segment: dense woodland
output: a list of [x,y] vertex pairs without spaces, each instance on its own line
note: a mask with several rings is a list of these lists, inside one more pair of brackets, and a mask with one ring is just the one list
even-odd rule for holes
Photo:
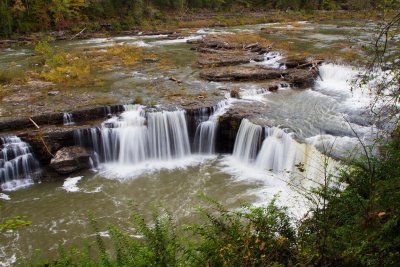
[[147,20],[166,20],[167,14],[186,15],[200,8],[203,12],[216,11],[226,12],[234,11],[289,10],[309,11],[314,10],[340,10],[381,9],[383,5],[392,4],[397,0],[380,0],[376,1],[370,0],[258,0],[144,0],[118,0],[114,1],[110,0],[0,0],[0,35],[9,36],[15,33],[27,33],[41,31],[70,29],[81,23],[88,22],[108,22],[118,21],[123,28],[127,28],[140,25]]

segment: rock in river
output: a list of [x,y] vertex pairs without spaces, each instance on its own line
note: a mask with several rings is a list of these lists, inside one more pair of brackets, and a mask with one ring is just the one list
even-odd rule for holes
[[69,147],[65,147],[58,151],[55,156],[51,161],[50,165],[57,173],[62,174],[69,174],[79,170],[85,169],[89,169],[91,167],[90,162],[91,155],[89,153],[86,149],[78,146],[73,146]]

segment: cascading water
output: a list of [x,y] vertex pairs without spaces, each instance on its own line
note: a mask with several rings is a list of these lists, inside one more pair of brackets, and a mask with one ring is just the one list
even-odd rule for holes
[[72,113],[64,112],[63,115],[63,124],[66,125],[71,125],[75,124],[74,122]]
[[236,138],[233,156],[237,161],[247,164],[258,170],[266,170],[275,173],[285,173],[298,172],[299,170],[294,167],[299,166],[300,171],[303,172],[303,176],[316,177],[321,174],[320,171],[325,167],[332,171],[334,165],[330,159],[329,167],[325,165],[325,156],[318,152],[316,148],[309,144],[299,144],[292,138],[290,134],[276,127],[265,127],[265,138],[260,149],[262,134],[262,127],[254,124],[245,118],[241,124]]
[[280,52],[274,51],[263,54],[265,55],[264,56],[264,61],[258,63],[256,64],[261,65],[269,68],[280,69],[286,69],[286,65],[284,63],[280,62],[283,58],[283,56]]
[[213,109],[210,116],[207,121],[202,122],[197,126],[194,142],[194,151],[201,154],[205,154],[210,155],[215,153],[215,146],[216,134],[218,126],[218,118],[222,115],[229,109],[232,104],[232,100],[229,98],[219,102]]
[[112,162],[122,164],[135,164],[146,161],[153,160],[169,160],[182,158],[190,154],[190,148],[184,111],[172,111],[152,112],[147,114],[147,121],[145,111],[143,106],[136,105],[127,107],[127,111],[123,112],[120,117],[114,117],[106,121],[98,128],[79,130],[75,131],[75,142],[82,146],[91,147],[98,156],[101,162]]
[[38,169],[39,169],[39,165],[32,153],[30,146],[26,143],[22,141],[19,137],[13,136],[8,137],[0,137],[0,180],[1,188],[6,191],[20,188],[29,185],[33,183],[33,176]]
[[266,137],[263,143],[260,151],[257,157],[255,164],[256,167],[262,169],[266,169],[274,172],[291,171],[294,165],[296,154],[296,148],[293,140],[290,135],[286,133],[281,129],[275,127],[271,128],[265,128],[266,133]]
[[247,119],[243,119],[238,132],[235,142],[233,154],[233,157],[244,163],[251,163],[256,159],[259,148],[261,142],[262,132],[262,127],[258,125],[253,124]]

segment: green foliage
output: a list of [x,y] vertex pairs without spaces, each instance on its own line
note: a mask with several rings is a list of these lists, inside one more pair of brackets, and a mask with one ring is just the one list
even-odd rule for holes
[[34,50],[36,54],[36,55],[41,56],[43,60],[47,59],[48,58],[53,54],[53,50],[52,48],[47,41],[39,41],[35,46]]
[[[341,173],[340,179],[349,185],[342,191],[330,191],[326,197],[329,203],[325,209],[314,210],[314,215],[303,222],[300,228],[300,234],[299,241],[302,248],[302,259],[306,264],[325,265],[333,264],[337,266],[395,266],[400,260],[400,254],[398,249],[400,245],[400,223],[399,219],[400,209],[400,194],[398,190],[400,186],[400,168],[398,164],[400,157],[400,140],[395,140],[382,147],[382,152],[379,156],[361,159],[355,162]],[[326,240],[325,245],[321,247],[322,236]]]
[[229,211],[220,204],[210,198],[205,198],[210,206],[207,208],[199,208],[199,213],[203,219],[202,223],[189,226],[185,229],[191,232],[195,240],[201,240],[190,249],[189,260],[191,266],[288,266],[296,252],[295,237],[295,231],[286,212],[286,209],[277,207],[275,198],[267,207],[254,208],[256,207],[245,207],[240,211]]
[[26,78],[25,73],[23,69],[13,64],[10,64],[9,68],[0,70],[0,84],[10,84],[21,83],[25,82]]
[[26,220],[26,217],[21,216],[17,216],[15,217],[6,219],[4,222],[0,223],[0,233],[10,230],[14,230],[20,228],[20,227],[29,226],[32,222],[28,220]]
[[[99,22],[113,22],[111,25],[114,30],[120,30],[123,25],[127,28],[135,26],[153,26],[166,18],[165,13],[178,14],[186,14],[190,11],[194,13],[199,9],[206,9],[214,11],[238,11],[258,9],[265,10],[275,9],[280,10],[324,10],[345,9],[357,10],[371,8],[382,10],[389,6],[393,10],[396,6],[398,1],[392,0],[367,1],[361,0],[312,0],[308,1],[300,0],[166,0],[139,0],[131,1],[115,0],[90,1],[76,0],[34,0],[30,1],[16,0],[0,0],[0,35],[9,36],[15,33],[27,33],[52,29],[57,30],[72,30],[77,31],[82,28],[82,23],[91,22],[95,25]],[[96,25],[90,27],[96,28]]]

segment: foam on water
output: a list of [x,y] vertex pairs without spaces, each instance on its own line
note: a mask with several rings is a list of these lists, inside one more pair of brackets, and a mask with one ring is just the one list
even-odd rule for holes
[[149,160],[142,162],[139,164],[133,164],[107,163],[100,165],[100,175],[101,175],[109,179],[121,179],[119,180],[133,179],[145,174],[149,174],[161,171],[170,171],[178,169],[185,169],[192,166],[196,166],[201,164],[205,161],[210,159],[215,158],[215,156],[193,155],[191,156],[187,156],[183,158],[170,160],[166,161],[160,160]]
[[143,41],[135,41],[137,42],[133,42],[132,45],[139,47],[151,47],[152,45],[147,43]]
[[192,35],[184,38],[180,38],[171,40],[162,40],[150,42],[151,45],[169,45],[174,44],[185,43],[189,40],[197,40],[203,38],[200,36]]
[[84,177],[82,176],[77,176],[79,177],[68,178],[64,181],[63,185],[63,189],[68,192],[79,192],[80,190],[78,186],[77,185],[79,181]]
[[7,195],[3,193],[0,193],[0,199],[5,200],[11,200],[11,198]]
[[19,180],[14,180],[6,182],[2,184],[1,185],[1,189],[4,191],[8,192],[15,191],[32,186],[33,184],[34,186],[34,181],[31,179],[17,179]]

